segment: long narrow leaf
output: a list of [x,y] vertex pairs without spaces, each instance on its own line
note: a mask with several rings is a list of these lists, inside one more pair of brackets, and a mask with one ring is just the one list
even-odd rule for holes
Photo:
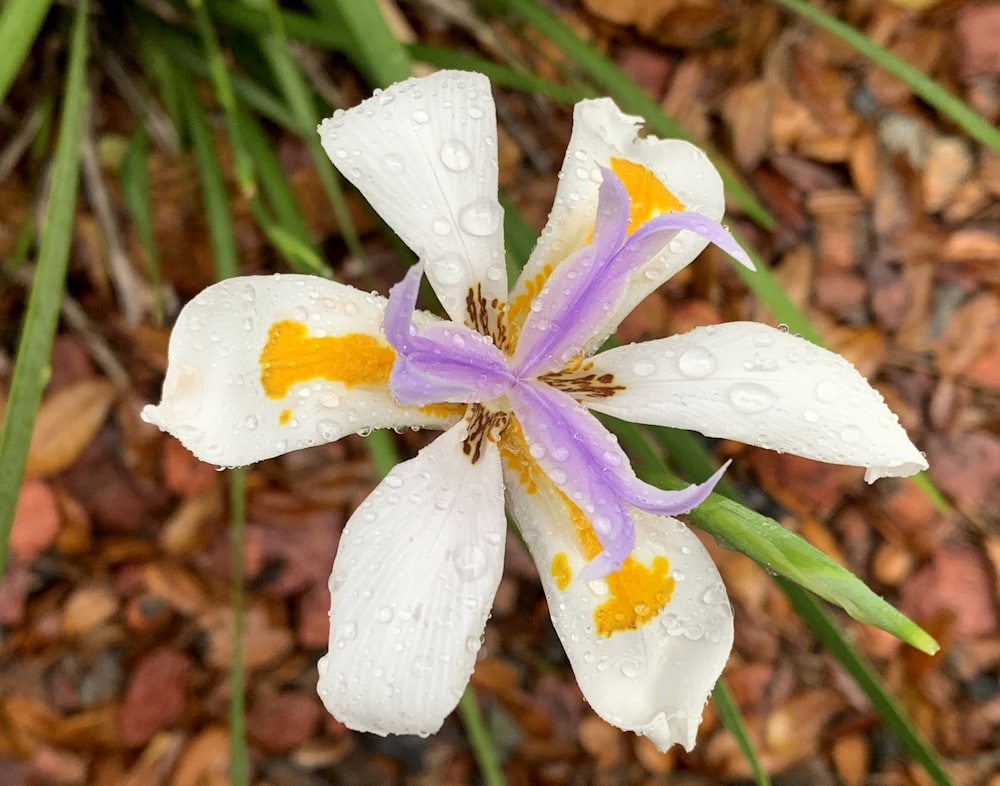
[[49,370],[49,362],[65,281],[77,193],[81,144],[88,92],[85,80],[88,51],[86,35],[87,0],[80,0],[76,8],[70,43],[69,63],[52,173],[52,184],[41,227],[41,239],[36,270],[23,325],[0,442],[0,576],[5,569],[11,528],[33,428]]
[[[599,86],[619,102],[623,110],[633,112],[643,117],[651,130],[663,137],[689,138],[687,133],[674,119],[667,116],[658,103],[650,98],[609,59],[580,37],[566,25],[551,11],[536,0],[503,0],[503,4],[535,30],[550,40]],[[716,156],[713,160],[724,180],[727,192],[739,208],[764,228],[774,226],[774,219],[763,205],[743,183],[727,164]]]
[[861,32],[825,11],[802,0],[774,0],[779,4],[789,9],[823,30],[832,34],[905,84],[919,97],[961,127],[970,135],[990,147],[995,153],[1000,153],[1000,131],[995,124],[979,114],[940,84],[917,68],[881,46]]
[[771,781],[758,758],[742,716],[728,685],[724,677],[720,677],[715,686],[712,693],[713,704],[727,730],[732,734],[745,758],[750,765],[756,786],[770,786]]
[[4,102],[6,95],[39,31],[53,0],[6,0],[0,12],[0,106]]
[[886,690],[880,677],[867,660],[848,642],[831,616],[808,592],[791,582],[779,577],[778,583],[812,633],[841,664],[867,696],[881,719],[897,736],[900,742],[931,777],[938,786],[954,786],[939,757],[896,699]]
[[354,0],[322,0],[322,5],[334,5],[350,36],[358,54],[358,66],[371,84],[382,88],[411,76],[412,66],[407,51],[393,34],[377,2],[358,2]]

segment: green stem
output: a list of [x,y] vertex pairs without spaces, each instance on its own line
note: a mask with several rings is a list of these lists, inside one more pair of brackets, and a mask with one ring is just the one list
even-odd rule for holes
[[473,687],[468,685],[458,705],[458,712],[484,782],[488,786],[506,786],[506,781],[487,729]]

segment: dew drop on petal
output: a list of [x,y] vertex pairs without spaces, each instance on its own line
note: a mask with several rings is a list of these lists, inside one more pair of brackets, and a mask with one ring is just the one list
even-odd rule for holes
[[832,403],[839,397],[839,388],[835,382],[829,379],[824,379],[817,384],[815,391],[815,395],[818,400],[824,403]]
[[397,475],[388,475],[384,481],[387,486],[391,488],[398,489],[404,484],[402,478]]
[[405,169],[405,164],[402,158],[396,154],[389,154],[384,157],[382,164],[384,168],[388,173],[397,175],[402,173]]
[[539,460],[543,458],[546,454],[546,448],[540,443],[535,442],[529,446],[529,453],[534,459]]
[[805,409],[802,414],[804,420],[810,423],[814,423],[818,422],[820,417],[816,410],[812,409]]
[[678,359],[678,370],[682,375],[691,379],[699,379],[711,375],[717,368],[717,360],[711,352],[703,347],[695,346],[684,351]]
[[442,164],[448,169],[455,172],[462,172],[470,167],[472,159],[471,152],[464,142],[456,139],[449,139],[442,144],[439,153]]
[[753,414],[765,411],[774,405],[777,399],[776,394],[771,389],[757,383],[747,383],[735,384],[729,391],[729,399],[734,409],[743,414]]
[[376,612],[376,619],[381,623],[387,623],[391,621],[393,616],[392,610],[387,606],[383,606]]
[[258,418],[253,414],[247,416],[244,422],[244,425],[247,430],[253,430],[257,428],[258,424]]
[[333,420],[327,419],[321,419],[317,424],[317,429],[321,438],[326,441],[332,441],[337,439],[339,431],[337,425]]
[[653,374],[656,370],[656,364],[649,360],[638,360],[633,366],[632,370],[635,375],[639,377],[647,377]]
[[439,236],[445,236],[449,234],[451,230],[451,223],[446,219],[438,217],[432,220],[432,229],[435,234]]
[[430,261],[427,265],[427,271],[430,278],[443,286],[452,286],[461,282],[464,275],[464,266],[458,256],[453,254],[448,254]]
[[486,554],[480,546],[474,543],[465,543],[455,548],[451,555],[451,560],[459,579],[467,582],[475,580],[485,573],[487,565]]
[[853,425],[849,425],[840,430],[840,437],[845,443],[854,444],[860,442],[863,436],[861,429]]
[[423,124],[428,122],[430,118],[428,113],[422,109],[417,109],[412,113],[411,117],[414,122],[418,124]]
[[472,235],[483,237],[493,234],[500,226],[501,213],[500,208],[496,201],[487,198],[483,198],[474,201],[462,208],[459,214],[459,224],[463,230]]
[[357,625],[352,621],[348,621],[340,626],[338,630],[339,636],[342,639],[350,641],[355,639],[357,635]]

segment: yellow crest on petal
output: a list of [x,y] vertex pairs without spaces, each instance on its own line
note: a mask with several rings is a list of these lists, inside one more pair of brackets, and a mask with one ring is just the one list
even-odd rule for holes
[[646,167],[628,159],[614,157],[610,158],[610,168],[624,184],[630,199],[630,211],[628,225],[628,233],[632,232],[657,215],[668,212],[685,210],[685,205]]
[[354,333],[341,336],[327,336],[311,337],[305,324],[292,320],[282,320],[272,324],[259,358],[261,384],[267,396],[276,400],[285,397],[293,385],[315,379],[340,382],[349,387],[360,384],[387,384],[395,356],[391,347],[368,334]]

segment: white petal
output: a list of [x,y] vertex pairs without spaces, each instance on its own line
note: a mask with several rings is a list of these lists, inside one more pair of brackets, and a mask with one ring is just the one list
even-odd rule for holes
[[[556,266],[574,251],[589,242],[595,220],[598,188],[602,178],[598,166],[609,167],[611,158],[622,158],[641,164],[651,171],[681,203],[684,209],[701,213],[716,221],[720,220],[725,209],[721,177],[700,148],[681,140],[662,140],[652,136],[638,138],[637,133],[643,121],[638,117],[623,114],[609,98],[582,101],[575,106],[572,134],[560,175],[555,201],[544,230],[513,291],[517,296],[544,275],[545,266]],[[591,349],[596,349],[618,324],[639,302],[676,272],[691,262],[706,245],[706,241],[692,232],[681,232],[666,244],[662,252],[635,271],[626,298],[609,317],[606,329],[595,340]]]
[[415,458],[395,467],[352,516],[343,533],[331,577],[331,634],[328,654],[320,661],[318,691],[329,712],[352,729],[380,734],[429,734],[435,732],[458,701],[473,670],[480,641],[502,571],[505,524],[500,463],[497,447],[487,440],[481,458],[473,465],[461,449],[467,426],[464,421],[443,434]]
[[[565,498],[558,498],[543,481],[530,493],[515,473],[507,470],[507,501],[536,563],[544,587],[552,619],[586,699],[600,716],[617,727],[649,737],[661,751],[678,742],[689,750],[693,747],[704,705],[727,660],[733,641],[732,611],[718,571],[699,540],[680,521],[635,510],[636,545],[632,558],[642,566],[665,572],[669,584],[661,590],[668,598],[656,611],[658,581],[636,580],[631,593],[616,585],[614,574],[607,579],[583,583],[575,577],[586,561]],[[600,629],[618,613],[626,620],[610,635]],[[648,619],[636,618],[634,611],[644,612],[652,604]]]
[[426,77],[410,79],[390,87],[346,112],[339,111],[318,127],[324,149],[338,169],[362,192],[374,208],[424,263],[428,278],[452,320],[467,323],[466,299],[469,289],[481,284],[484,298],[506,300],[506,283],[502,212],[498,199],[497,142],[495,109],[488,79],[480,74],[444,70]]
[[[175,436],[200,459],[219,465],[239,466],[372,428],[414,426],[442,427],[456,420],[444,410],[424,411],[396,406],[385,383],[358,381],[366,372],[387,374],[394,355],[380,332],[386,299],[317,277],[294,274],[227,279],[204,290],[181,311],[171,335],[161,404],[144,408],[143,418]],[[288,390],[263,382],[264,349],[270,345],[274,364],[282,365]],[[305,333],[306,339],[275,342],[270,336],[278,322]],[[349,375],[338,380],[335,363],[338,359]],[[310,345],[315,347],[311,362],[306,354]],[[431,321],[428,315],[417,314],[419,321]]]
[[928,467],[924,456],[915,448],[881,396],[844,358],[798,337],[759,323],[740,322],[699,328],[683,335],[613,349],[592,358],[595,374],[611,373],[625,389],[606,399],[588,399],[586,403],[592,409],[635,422],[692,429],[711,437],[725,438],[827,462],[867,467],[866,481],[889,476],[907,476]]

